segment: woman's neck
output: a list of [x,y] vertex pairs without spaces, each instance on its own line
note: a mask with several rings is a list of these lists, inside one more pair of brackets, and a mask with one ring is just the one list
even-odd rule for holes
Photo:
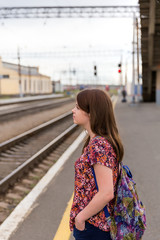
[[91,130],[90,126],[91,125],[87,126],[86,125],[85,129],[88,133],[90,137],[91,140],[93,138],[97,135]]

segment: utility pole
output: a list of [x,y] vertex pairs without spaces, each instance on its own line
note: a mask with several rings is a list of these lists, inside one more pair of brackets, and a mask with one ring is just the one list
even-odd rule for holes
[[131,90],[132,94],[132,102],[134,105],[135,101],[135,58],[134,60],[135,56],[135,13],[133,13],[133,43],[132,47],[133,45],[132,60],[132,92]]
[[69,80],[70,86],[72,89],[72,75],[71,68],[71,64],[69,62],[69,72],[68,70],[69,74]]
[[128,65],[126,60],[125,71],[125,86],[127,89],[127,77]]
[[23,97],[22,88],[21,74],[21,70],[20,59],[20,54],[19,47],[17,51],[18,61],[18,67],[19,81],[19,96],[22,97]]
[[138,85],[137,86],[137,90],[138,100],[140,100],[140,94],[141,96],[140,92],[140,88],[139,77],[139,29],[138,18],[136,18],[136,22],[137,34],[137,81]]
[[31,94],[31,70],[29,65],[28,68],[28,76],[29,84],[28,82],[29,90],[29,94]]

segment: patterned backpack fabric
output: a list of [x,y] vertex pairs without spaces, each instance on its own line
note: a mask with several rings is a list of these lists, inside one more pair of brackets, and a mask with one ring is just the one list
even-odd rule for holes
[[110,230],[111,238],[114,240],[140,240],[142,237],[146,228],[146,219],[145,208],[140,200],[139,200],[136,188],[136,184],[133,179],[130,171],[128,167],[120,162],[121,167],[117,187],[117,193],[115,199],[115,203],[113,213],[114,214],[109,217],[110,219]]

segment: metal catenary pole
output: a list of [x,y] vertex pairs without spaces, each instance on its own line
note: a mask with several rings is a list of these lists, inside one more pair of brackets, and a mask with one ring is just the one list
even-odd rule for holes
[[135,103],[135,58],[134,60],[135,56],[135,13],[133,13],[133,43],[132,47],[133,45],[132,60],[132,103]]

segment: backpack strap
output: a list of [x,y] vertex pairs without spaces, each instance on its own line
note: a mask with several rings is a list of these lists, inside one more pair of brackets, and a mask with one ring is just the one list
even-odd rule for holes
[[123,165],[122,161],[120,164],[121,168],[123,168],[126,172],[129,178],[132,178],[132,174],[128,166],[127,165]]
[[[108,211],[107,206],[105,206],[103,210],[104,210],[106,218],[108,218],[110,215]],[[94,170],[95,169],[91,167],[94,178],[97,190],[98,190],[98,187],[96,178]]]
[[132,174],[128,166],[126,165],[123,166],[123,167],[125,170],[129,178],[132,178]]

